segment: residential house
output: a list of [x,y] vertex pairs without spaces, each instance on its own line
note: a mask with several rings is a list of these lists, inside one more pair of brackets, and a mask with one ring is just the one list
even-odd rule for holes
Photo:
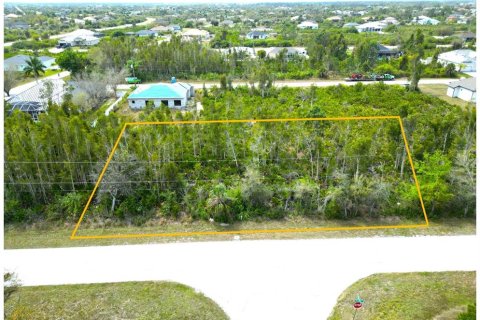
[[182,30],[181,26],[177,25],[169,25],[168,27],[170,31],[176,33],[176,32],[180,32]]
[[229,55],[234,53],[234,51],[237,55],[239,60],[245,57],[253,58],[256,57],[256,52],[258,52],[258,50],[263,50],[268,51],[266,50],[261,48],[241,47],[230,47],[232,48],[212,49],[218,51],[224,55]]
[[155,107],[159,107],[163,105],[167,106],[170,108],[176,108],[181,109],[186,107],[188,102],[194,95],[194,89],[192,85],[186,83],[178,82],[172,77],[172,83],[162,83],[140,86],[131,94],[127,97],[129,107],[133,109],[143,109],[150,103]]
[[437,25],[441,22],[440,21],[426,16],[417,16],[416,18],[415,16],[411,22],[412,24],[429,25]]
[[30,26],[28,23],[20,21],[16,21],[16,22],[7,23],[4,25],[8,28],[13,29],[27,30],[31,27]]
[[103,16],[100,20],[100,21],[107,22],[113,20],[113,17],[109,16],[110,15],[107,15]]
[[234,26],[234,22],[231,20],[225,20],[221,22],[220,21],[220,25],[229,27],[233,27]]
[[261,40],[268,38],[268,34],[266,32],[256,31],[251,31],[253,32],[249,32],[246,36],[247,39],[263,39]]
[[476,34],[471,32],[464,32],[466,33],[459,34],[458,37],[464,42],[468,42],[475,41],[476,39]]
[[161,26],[157,26],[150,29],[152,31],[159,33],[166,33],[171,31],[171,29],[169,27],[160,25]]
[[[13,70],[21,72],[27,66],[27,62],[30,58],[30,56],[24,55],[17,55],[10,58],[4,60],[4,70]],[[40,56],[39,59],[45,67],[47,69],[53,69],[54,67],[55,62],[55,58],[47,56]]]
[[78,36],[76,37],[65,37],[58,41],[58,45],[66,47],[67,46],[92,46],[98,44],[100,40],[99,38],[92,36]]
[[78,29],[68,34],[64,37],[59,40],[58,43],[59,46],[67,46],[65,45],[74,46],[90,46],[98,44],[100,39],[95,36],[95,32],[90,30],[82,29]]
[[301,47],[271,47],[273,48],[269,48],[266,52],[266,56],[270,58],[275,58],[282,52],[286,53],[285,54],[287,59],[290,59],[296,56],[298,56],[308,58],[308,56],[305,48]]
[[317,23],[313,21],[304,21],[297,25],[298,28],[303,29],[318,29],[318,23]]
[[397,19],[393,17],[388,17],[382,20],[382,22],[386,23],[388,25],[392,24],[394,25],[398,25],[399,23]]
[[263,26],[259,26],[250,30],[253,31],[268,32],[274,31],[272,30],[274,29],[267,27]]
[[136,36],[141,37],[155,37],[159,34],[155,31],[149,30],[141,30],[137,32],[136,31]]
[[454,13],[446,18],[446,22],[449,23],[465,24],[468,22],[468,18],[464,15],[456,13]]
[[452,82],[448,84],[447,93],[448,96],[461,99],[467,101],[476,102],[476,78],[467,78],[461,80]]
[[88,21],[93,24],[97,23],[97,19],[94,17],[91,16],[87,17],[83,18],[83,19],[85,22]]
[[375,21],[373,22],[369,22],[359,25],[354,28],[356,28],[358,32],[375,32],[379,33],[383,31],[383,30],[387,25],[386,23],[379,21]]
[[[63,98],[66,92],[65,87],[65,82],[61,79],[53,79],[49,80],[45,80],[41,81],[34,86],[18,94],[12,96],[7,102],[12,106],[10,113],[17,110],[28,113],[32,116],[33,120],[37,122],[39,114],[46,112],[48,108],[49,99],[52,103],[59,104],[63,102]],[[46,96],[47,89],[46,86],[50,84],[51,86],[51,96]]]
[[328,18],[325,19],[328,21],[330,21],[336,23],[341,21],[344,19],[340,16],[332,16]]
[[437,62],[445,66],[451,63],[454,64],[457,71],[470,72],[476,72],[476,52],[472,50],[466,49],[460,49],[456,50],[442,53],[438,55]]
[[187,41],[206,41],[210,40],[212,36],[211,35],[207,30],[203,30],[191,28],[192,29],[186,29],[181,33],[182,39],[182,40]]
[[387,59],[392,58],[397,58],[402,55],[402,53],[398,48],[398,46],[387,46],[380,44],[377,45],[378,51],[378,55],[376,56],[380,59],[387,58]]
[[20,16],[16,14],[11,13],[6,15],[3,17],[6,19],[15,19],[20,17]]
[[366,23],[366,22],[370,22],[375,21],[375,17],[373,16],[367,16],[360,18],[360,19]]

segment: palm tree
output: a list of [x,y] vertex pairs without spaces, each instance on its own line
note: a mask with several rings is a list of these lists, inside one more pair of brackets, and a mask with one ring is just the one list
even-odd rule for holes
[[38,57],[34,56],[33,56],[28,60],[26,62],[27,66],[25,67],[23,71],[26,77],[33,75],[35,78],[37,82],[38,77],[41,73],[45,73],[45,71],[46,66],[44,66]]

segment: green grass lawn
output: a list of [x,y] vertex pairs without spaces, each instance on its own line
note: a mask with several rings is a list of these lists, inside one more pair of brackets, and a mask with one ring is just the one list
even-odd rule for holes
[[[49,76],[51,76],[59,73],[63,70],[45,70],[45,73],[40,75],[38,79],[40,80]],[[19,86],[36,80],[35,79],[34,77],[22,77],[18,83],[14,86]]]
[[419,85],[420,90],[424,93],[441,99],[451,104],[456,105],[463,107],[465,107],[469,105],[474,106],[474,102],[468,102],[458,98],[454,98],[447,96],[447,90],[448,86],[444,84],[429,84],[427,85]]
[[459,314],[466,310],[467,305],[474,303],[476,298],[476,277],[475,272],[435,272],[429,273],[424,272],[420,273],[406,273],[376,274],[360,280],[349,287],[341,294],[333,311],[328,320],[351,320],[355,312],[353,306],[357,293],[365,301],[363,307],[357,313],[355,319],[384,320],[418,320],[423,319],[446,320],[456,320]]
[[111,319],[180,320],[199,319],[212,320],[229,319],[224,311],[212,300],[190,287],[181,284],[168,282],[126,282],[120,283],[73,285],[42,286],[30,287],[20,287],[5,304],[6,319],[18,320],[25,319],[60,319],[64,320],[83,319]]
[[[90,246],[97,245],[115,245],[149,243],[204,241],[226,241],[236,239],[246,240],[267,239],[303,239],[326,238],[370,237],[379,236],[409,236],[432,235],[470,235],[475,234],[476,226],[474,219],[446,219],[439,221],[430,221],[429,228],[357,230],[328,231],[282,233],[266,233],[244,234],[239,235],[231,234],[203,235],[172,237],[154,237],[119,239],[97,239],[69,240],[74,226],[73,224],[56,225],[17,226],[5,225],[4,242],[5,249]],[[289,220],[256,222],[250,221],[237,225],[223,226],[206,222],[170,222],[163,225],[153,225],[122,227],[114,227],[86,226],[79,229],[78,235],[134,234],[183,232],[192,231],[221,231],[255,229],[311,228],[320,226],[324,227],[367,226],[375,223],[364,221],[325,221],[321,222],[299,218]],[[419,223],[419,221],[402,220],[389,223],[397,225]],[[380,222],[388,223],[387,221],[377,221],[376,225]]]

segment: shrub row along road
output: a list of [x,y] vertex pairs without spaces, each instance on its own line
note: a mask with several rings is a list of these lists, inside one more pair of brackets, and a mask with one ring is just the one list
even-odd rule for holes
[[[48,249],[5,250],[5,270],[16,272],[23,285],[47,285],[155,280],[168,280],[183,283],[198,289],[217,302],[233,320],[246,319],[327,319],[340,293],[352,283],[373,273],[396,272],[475,270],[477,266],[476,236],[427,237],[402,237],[335,239],[243,241],[182,243]],[[367,307],[369,297],[363,297]]]

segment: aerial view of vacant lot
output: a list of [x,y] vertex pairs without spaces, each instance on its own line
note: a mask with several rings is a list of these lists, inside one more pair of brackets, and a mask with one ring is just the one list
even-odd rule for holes
[[[71,3],[54,0],[37,3],[31,0],[20,3],[7,0],[4,7],[3,217],[5,318],[12,319],[341,319],[469,319],[475,311],[475,262],[471,253],[476,251],[476,3],[471,1],[361,2],[310,1],[182,1],[170,4],[151,1]],[[439,306],[437,311],[419,292],[429,292]],[[444,296],[447,287],[462,293]],[[417,283],[418,293],[407,299]]]

